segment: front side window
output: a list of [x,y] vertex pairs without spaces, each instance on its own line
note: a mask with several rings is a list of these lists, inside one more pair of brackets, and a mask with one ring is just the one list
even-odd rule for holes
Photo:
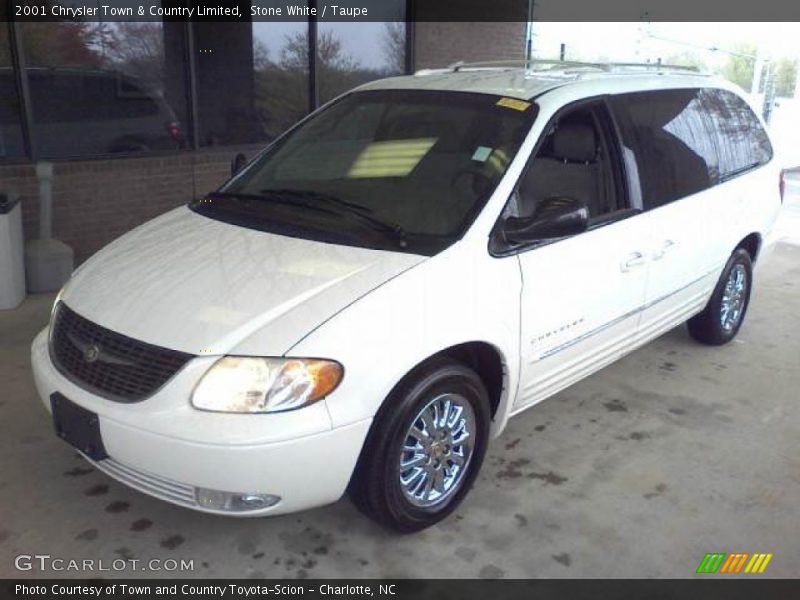
[[290,132],[242,173],[216,193],[191,205],[194,210],[208,216],[258,229],[338,243],[432,254],[452,243],[464,233],[500,181],[535,117],[536,105],[484,94],[431,92],[415,90],[379,90],[354,93],[344,97]]
[[705,111],[699,90],[689,89],[679,89],[635,93],[615,96],[611,100],[619,120],[624,146],[635,151],[636,167],[642,187],[642,200],[645,209],[651,209],[707,189],[719,180],[719,168],[715,141],[709,133]]
[[561,114],[551,125],[545,134],[530,165],[523,175],[506,211],[506,216],[531,217],[536,215],[547,200],[560,197],[579,201],[587,207],[590,219],[599,219],[626,207],[621,189],[621,174],[615,150],[610,141],[608,115],[602,103],[592,102]]

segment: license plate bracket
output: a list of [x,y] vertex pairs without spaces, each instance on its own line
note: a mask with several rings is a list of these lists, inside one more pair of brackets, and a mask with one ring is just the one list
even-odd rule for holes
[[96,414],[74,403],[61,394],[57,392],[49,396],[52,409],[54,427],[57,435],[93,460],[98,461],[108,457],[102,439],[98,418]]

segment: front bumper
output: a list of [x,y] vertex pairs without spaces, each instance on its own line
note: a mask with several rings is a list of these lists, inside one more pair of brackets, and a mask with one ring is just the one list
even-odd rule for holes
[[[237,516],[258,516],[288,513],[334,502],[344,493],[370,425],[369,419],[333,430],[325,400],[297,411],[262,415],[242,415],[198,411],[190,406],[190,397],[196,383],[215,359],[207,356],[194,359],[157,393],[142,402],[126,404],[109,401],[80,388],[59,374],[50,360],[46,328],[35,339],[32,346],[32,363],[35,382],[40,397],[50,412],[50,395],[58,391],[73,402],[97,414],[103,442],[110,459],[92,463],[114,478],[136,489],[169,502],[207,512]],[[201,507],[195,497],[196,488],[242,493],[278,495],[282,501],[270,507],[246,512],[229,512]]]

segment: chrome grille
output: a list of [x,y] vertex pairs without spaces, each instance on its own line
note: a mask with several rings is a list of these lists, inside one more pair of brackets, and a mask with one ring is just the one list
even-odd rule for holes
[[112,401],[129,403],[143,400],[159,389],[191,359],[192,355],[148,344],[117,333],[102,327],[80,316],[60,301],[56,308],[51,327],[50,352],[53,363],[60,373],[77,385]]
[[93,461],[87,455],[82,456],[100,470],[117,480],[137,490],[163,500],[190,507],[196,506],[195,491],[193,486],[132,468],[109,458],[99,461]]

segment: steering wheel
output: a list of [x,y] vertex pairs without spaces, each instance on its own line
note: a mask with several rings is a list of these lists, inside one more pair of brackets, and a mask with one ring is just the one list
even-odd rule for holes
[[450,185],[457,189],[462,189],[468,185],[472,194],[480,196],[491,187],[493,183],[492,178],[488,176],[482,168],[478,166],[470,166],[459,169],[451,178]]

